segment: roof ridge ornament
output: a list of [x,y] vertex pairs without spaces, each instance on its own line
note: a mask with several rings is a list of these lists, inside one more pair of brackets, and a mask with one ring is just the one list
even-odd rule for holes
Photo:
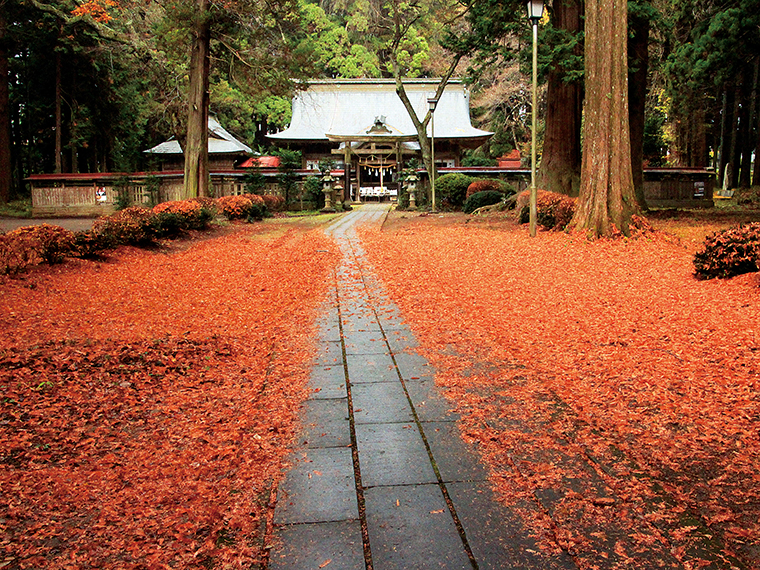
[[386,118],[385,114],[380,116],[376,116],[373,125],[365,134],[388,134],[392,132],[386,125]]

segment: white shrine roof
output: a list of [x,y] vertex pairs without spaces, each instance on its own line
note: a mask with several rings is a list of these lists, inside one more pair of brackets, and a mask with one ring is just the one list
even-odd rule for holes
[[[278,141],[327,141],[329,137],[366,137],[378,117],[384,117],[384,124],[391,134],[401,138],[416,137],[416,131],[407,111],[396,92],[394,80],[356,79],[315,81],[309,83],[307,90],[299,92],[293,98],[292,119],[289,128],[268,137]],[[493,133],[475,128],[470,123],[469,93],[461,80],[450,80],[438,102],[434,114],[435,139],[462,139],[481,143],[486,141]],[[405,90],[420,120],[424,119],[428,109],[428,98],[433,96],[439,83],[438,79],[404,80]],[[432,122],[428,124],[428,136],[433,126]]]
[[[208,120],[208,128],[209,132],[208,141],[208,152],[211,154],[232,154],[237,153],[254,154],[251,148],[238,140],[221,126],[219,122],[214,118],[210,116]],[[144,151],[145,153],[169,155],[173,154],[178,155],[184,154],[178,141],[172,138],[156,146]]]

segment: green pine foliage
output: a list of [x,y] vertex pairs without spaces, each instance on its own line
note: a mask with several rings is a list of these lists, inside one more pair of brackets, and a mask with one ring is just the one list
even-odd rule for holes
[[476,179],[470,176],[458,173],[447,173],[435,180],[437,200],[443,207],[454,209],[458,209],[462,207],[466,198],[467,189]]
[[503,193],[495,190],[487,190],[483,191],[477,192],[468,197],[464,203],[462,210],[464,213],[469,214],[480,208],[501,202],[505,197]]

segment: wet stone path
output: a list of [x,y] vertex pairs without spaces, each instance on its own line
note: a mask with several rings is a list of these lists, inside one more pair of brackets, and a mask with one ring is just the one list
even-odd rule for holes
[[311,379],[311,395],[302,413],[302,430],[285,479],[279,487],[274,519],[276,545],[269,557],[269,570],[350,569],[384,570],[441,568],[454,569],[575,568],[569,557],[544,557],[512,511],[495,501],[485,471],[473,449],[462,441],[449,405],[435,386],[433,371],[424,358],[414,353],[415,339],[388,298],[363,253],[354,228],[359,224],[381,224],[388,210],[386,205],[366,205],[338,219],[327,231],[334,236],[344,256],[320,324],[319,353],[314,364]]

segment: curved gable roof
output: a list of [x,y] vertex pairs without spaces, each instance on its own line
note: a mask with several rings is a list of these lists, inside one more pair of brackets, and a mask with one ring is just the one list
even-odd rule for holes
[[[254,154],[251,148],[238,140],[221,126],[219,122],[213,117],[209,117],[208,122],[208,152],[211,154],[233,154],[237,153],[250,154]],[[179,143],[176,139],[170,139],[156,146],[144,151],[145,153],[171,155],[182,155],[183,153]]]
[[[366,136],[378,116],[385,116],[385,126],[395,135],[402,137],[416,136],[416,131],[407,111],[395,90],[395,82],[391,80],[333,80],[311,82],[307,90],[296,94],[293,99],[293,111],[290,127],[268,138],[284,141],[328,141],[328,135],[336,137]],[[461,81],[451,80],[447,85],[436,107],[434,119],[436,139],[480,139],[484,141],[494,133],[471,127],[469,110],[469,94]],[[427,100],[437,88],[439,81],[435,79],[405,81],[405,90],[419,118],[423,119],[428,109]],[[428,134],[432,128],[428,124]]]

